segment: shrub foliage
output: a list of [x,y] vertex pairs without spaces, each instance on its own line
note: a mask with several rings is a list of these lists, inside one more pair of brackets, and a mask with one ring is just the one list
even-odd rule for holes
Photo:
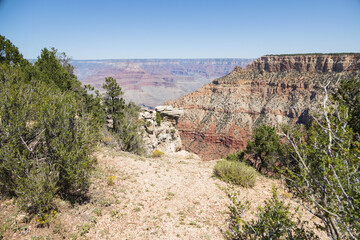
[[140,108],[131,102],[125,105],[125,100],[122,98],[123,94],[121,87],[117,83],[115,79],[111,77],[105,78],[105,83],[103,87],[106,91],[104,98],[105,107],[105,111],[107,114],[107,116],[111,123],[109,129],[113,134],[117,140],[119,145],[122,150],[139,154],[143,153],[143,146],[142,137],[140,129],[140,123],[138,119]]
[[238,198],[239,192],[235,191],[232,189],[227,189],[227,194],[233,204],[229,206],[230,212],[230,229],[227,234],[228,239],[300,239],[318,239],[314,232],[306,230],[307,222],[299,220],[301,219],[297,217],[298,208],[291,212],[291,206],[278,198],[277,188],[273,187],[273,194],[271,199],[264,201],[264,207],[259,207],[256,218],[249,221],[244,221],[243,218],[246,212],[250,207],[250,202],[247,201],[244,203]]
[[295,166],[290,166],[284,173],[289,187],[308,210],[322,221],[321,229],[325,230],[332,239],[358,239],[360,235],[360,172],[359,168],[360,164],[360,144],[356,139],[352,129],[348,125],[353,120],[349,116],[349,111],[348,107],[335,102],[330,107],[326,97],[323,104],[324,108],[320,116],[315,117],[311,128],[307,131],[296,129],[284,129],[285,134],[293,150],[293,155]]
[[94,162],[89,156],[92,147],[93,133],[95,129],[91,124],[91,116],[79,113],[79,104],[74,98],[72,94],[60,94],[39,83],[29,84],[14,84],[6,81],[0,91],[0,182],[2,190],[19,197],[28,210],[36,212],[47,210],[51,207],[53,197],[57,194],[65,196],[73,194],[83,194],[89,186],[89,176]]
[[154,150],[152,153],[152,157],[157,158],[158,158],[162,157],[165,153],[159,150]]
[[217,162],[214,168],[214,175],[223,180],[227,182],[229,182],[245,187],[253,187],[255,184],[257,176],[258,175],[255,169],[249,166],[242,162],[230,161],[226,160],[222,160],[218,162]]
[[253,134],[251,138],[248,142],[247,147],[242,151],[228,155],[226,158],[228,160],[233,160],[237,161],[244,162],[249,165],[254,167],[258,171],[264,173],[277,173],[278,169],[287,163],[286,156],[286,146],[281,144],[279,136],[276,132],[275,127],[265,125],[261,125],[253,130]]
[[[56,57],[54,49],[50,51],[44,50],[35,65],[32,65],[19,54],[17,48],[5,40],[5,49],[1,49],[0,67],[1,71],[0,78],[1,83],[0,94],[0,187],[1,193],[17,197],[21,207],[31,213],[43,213],[55,207],[53,201],[55,196],[60,196],[68,199],[85,194],[89,186],[89,178],[95,162],[90,156],[98,127],[91,112],[86,112],[83,99],[75,89],[81,85],[71,73],[72,68],[61,58]],[[4,41],[2,35],[0,40]]]

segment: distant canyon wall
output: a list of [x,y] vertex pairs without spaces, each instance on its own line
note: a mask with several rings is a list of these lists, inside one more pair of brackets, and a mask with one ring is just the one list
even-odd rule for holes
[[360,54],[314,54],[312,55],[290,55],[286,56],[278,55],[270,55],[264,56],[256,60],[250,65],[247,67],[250,69],[258,69],[259,71],[276,72],[281,72],[293,70],[300,72],[321,72],[325,73],[330,72],[346,72],[360,70]]
[[141,106],[152,108],[162,104],[166,101],[176,99],[194,91],[203,85],[221,76],[228,74],[236,66],[240,66],[244,67],[255,59],[121,59],[119,60],[74,60],[71,64],[75,66],[75,73],[83,84],[90,84],[97,89],[101,89],[106,77],[111,77],[115,78],[124,91],[125,100],[132,101]]
[[323,98],[323,87],[329,80],[333,84],[341,78],[359,77],[360,55],[355,53],[350,55],[312,55],[290,56],[265,56],[258,59],[245,69],[237,67],[226,76],[219,78],[195,91],[175,101],[170,101],[165,104],[184,109],[185,114],[178,120],[178,127],[184,148],[199,155],[203,160],[215,159],[233,152],[237,152],[245,147],[253,129],[262,124],[268,124],[274,126],[285,124],[307,123],[310,119],[310,113],[316,109]]

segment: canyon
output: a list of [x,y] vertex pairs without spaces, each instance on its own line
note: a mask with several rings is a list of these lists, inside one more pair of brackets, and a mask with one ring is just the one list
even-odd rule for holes
[[124,93],[124,98],[128,101],[132,101],[138,105],[151,109],[169,100],[174,100],[194,91],[203,85],[217,78],[225,75],[232,71],[235,66],[240,66],[245,67],[255,59],[229,58],[231,59],[223,59],[125,59],[103,60],[72,60],[71,64],[75,67],[74,72],[82,83],[91,85],[102,92],[102,85],[105,81],[105,77],[112,77],[116,79],[118,84],[121,86]]
[[306,55],[270,55],[259,58],[245,68],[235,67],[233,71],[225,76],[214,80],[210,83],[206,84],[194,92],[174,101],[169,101],[164,104],[183,109],[185,113],[178,120],[177,127],[181,137],[184,149],[197,154],[204,160],[214,159],[240,150],[245,147],[253,129],[263,124],[267,124],[278,127],[282,124],[288,124],[293,125],[297,123],[309,124],[313,113],[317,111],[324,96],[324,86],[329,83],[328,87],[330,91],[335,89],[340,80],[360,77],[360,54],[308,54]]

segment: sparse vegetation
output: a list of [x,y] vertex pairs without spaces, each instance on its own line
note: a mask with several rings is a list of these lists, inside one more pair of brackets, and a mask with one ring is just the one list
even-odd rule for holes
[[87,223],[83,224],[78,226],[78,227],[80,235],[81,236],[83,236],[89,232],[91,228],[91,225]]
[[156,122],[159,127],[161,124],[162,118],[159,112],[156,112]]
[[222,160],[218,162],[217,162],[214,168],[214,175],[223,180],[227,182],[233,183],[244,187],[253,187],[255,184],[258,174],[255,169],[249,166],[242,162],[230,161],[226,160]]
[[157,158],[159,158],[163,156],[164,154],[165,153],[159,150],[154,150],[152,153],[152,157]]
[[250,208],[250,204],[249,200],[244,203],[238,198],[239,192],[235,191],[233,188],[227,189],[227,194],[233,204],[229,206],[230,212],[230,229],[226,236],[230,239],[319,239],[314,233],[313,231],[306,230],[307,222],[299,220],[301,218],[296,219],[299,210],[291,211],[291,205],[286,203],[278,198],[277,189],[273,186],[272,199],[264,201],[264,207],[258,207],[257,218],[249,221],[244,221],[243,218],[245,214]]
[[261,173],[269,173],[271,174],[278,173],[278,169],[288,164],[287,161],[286,149],[286,145],[281,145],[280,140],[275,128],[270,126],[265,125],[261,125],[253,131],[252,139],[248,140],[247,146],[244,150],[237,153],[230,154],[224,158],[233,161],[238,161],[243,162],[253,167]]
[[112,186],[116,183],[115,182],[116,177],[114,176],[109,176],[107,179],[107,184],[111,186]]
[[110,122],[108,125],[109,130],[112,132],[122,150],[139,154],[143,153],[143,144],[140,129],[140,123],[138,120],[138,116],[140,108],[133,103],[125,104],[125,101],[122,97],[123,93],[121,87],[117,83],[115,79],[111,77],[105,78],[105,83],[103,87],[106,91],[104,98],[105,107],[105,111],[108,115]]
[[[0,35],[0,185],[1,197],[12,200],[16,214],[1,222],[0,239],[5,238],[6,232],[11,231],[22,234],[28,232],[30,222],[39,229],[49,228],[58,215],[60,201],[73,206],[86,200],[90,184],[90,179],[97,160],[92,155],[95,145],[101,140],[122,150],[141,154],[143,145],[138,120],[139,107],[132,103],[125,104],[122,90],[113,77],[106,78],[103,87],[106,91],[104,97],[90,85],[82,87],[75,75],[66,55],[54,49],[43,49],[35,64],[30,64],[6,38]],[[315,116],[309,128],[283,128],[287,141],[282,145],[274,127],[262,125],[255,129],[252,137],[244,151],[227,156],[225,160],[217,162],[212,174],[226,182],[250,188],[254,187],[260,172],[281,174],[285,178],[288,189],[283,192],[285,198],[295,198],[319,220],[315,225],[333,239],[358,239],[360,235],[360,181],[359,177],[360,153],[359,134],[360,130],[360,99],[358,78],[342,82],[331,103],[325,99],[321,116]],[[264,202],[265,206],[258,209],[257,219],[245,222],[242,219],[250,204],[239,201],[237,193],[227,193],[232,202],[229,239],[316,239],[314,233],[305,229],[306,222],[299,221],[298,210],[280,200],[274,187],[272,198]],[[145,204],[140,196],[145,191],[138,189],[127,190],[127,185],[115,186],[116,174],[120,181],[128,181],[129,185],[146,184],[146,194],[150,194],[155,185],[150,177],[143,182],[138,176],[146,174],[144,170],[135,173],[121,170],[110,172],[108,167],[108,172],[99,175],[95,181],[100,181],[102,186],[115,195],[104,194],[92,199],[85,222],[79,222],[76,233],[65,236],[60,226],[52,229],[64,238],[85,237],[102,217],[111,215],[111,221],[124,216],[120,211],[127,211],[140,216],[147,211]],[[203,223],[192,217],[189,209],[179,213],[179,225],[202,228]],[[163,192],[162,199],[171,202],[181,196],[176,188],[169,188]],[[156,173],[156,180],[173,173],[173,169],[169,167],[160,170],[161,165],[150,172]],[[164,152],[156,150],[151,153],[153,158],[163,157]],[[187,167],[191,161],[179,161],[177,167]],[[201,205],[198,199],[190,201],[194,209]],[[161,126],[162,116],[156,112],[156,123]],[[140,201],[135,203],[126,198],[128,194]],[[104,157],[116,158],[120,155],[104,153]],[[166,162],[152,159],[147,168],[158,162]],[[156,235],[160,232],[160,227],[154,224],[157,230],[150,233]],[[158,215],[151,217],[161,223],[162,217]],[[44,237],[35,235],[32,239],[41,239]],[[175,134],[174,128],[165,132]],[[147,159],[136,162],[144,165]],[[16,216],[21,211],[28,214]],[[174,217],[168,211],[167,218]],[[147,122],[145,126],[150,127],[151,122]],[[123,199],[119,200],[119,191]],[[217,195],[217,200],[224,197]],[[202,214],[203,210],[195,209]],[[188,175],[182,178],[188,180]]]

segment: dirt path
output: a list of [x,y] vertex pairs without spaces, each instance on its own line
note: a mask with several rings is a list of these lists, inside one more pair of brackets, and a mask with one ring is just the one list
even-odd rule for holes
[[[187,153],[183,152],[160,158],[142,158],[131,155],[118,156],[109,150],[108,152],[98,154],[99,166],[106,166],[104,170],[109,175],[116,176],[115,184],[110,188],[104,186],[107,195],[115,195],[119,199],[118,204],[112,204],[110,208],[119,209],[118,217],[106,217],[97,222],[96,233],[91,231],[88,236],[92,235],[96,238],[100,239],[106,236],[115,239],[222,239],[221,229],[226,229],[227,209],[226,205],[229,203],[225,194],[217,185],[222,183],[212,177],[212,170],[215,162],[204,162]],[[101,233],[105,229],[106,235]]]
[[[97,155],[99,163],[103,168],[104,175],[116,176],[115,184],[111,187],[107,186],[99,187],[93,190],[100,191],[107,196],[112,196],[117,199],[97,222],[96,227],[88,233],[87,237],[101,239],[107,238],[112,239],[223,239],[222,231],[226,230],[227,220],[229,216],[227,205],[230,203],[225,193],[218,186],[226,186],[223,182],[213,177],[213,168],[217,161],[202,161],[190,153],[182,152],[160,158],[144,158],[124,153],[120,154],[108,149]],[[271,180],[263,181],[259,180],[256,188],[250,190],[251,200],[256,208],[257,198],[261,203],[264,198],[271,195]],[[115,217],[111,217],[111,211],[118,211]],[[101,186],[100,183],[93,186]]]
[[[48,228],[37,228],[33,219],[24,231],[16,231],[6,235],[10,239],[224,239],[223,231],[226,231],[229,214],[227,206],[230,202],[223,190],[218,187],[226,184],[212,176],[214,166],[216,161],[202,161],[190,153],[182,152],[160,158],[145,158],[111,149],[104,148],[97,152],[98,165],[89,194],[89,201],[82,204],[76,204],[74,208],[69,203],[59,200],[57,204],[59,208],[59,214],[49,220],[50,224]],[[252,203],[252,211],[266,198],[271,196],[271,187],[276,181],[260,177],[254,188],[242,192],[243,197],[247,196]],[[112,185],[110,176],[116,176]],[[11,212],[10,206],[2,209]],[[14,215],[13,219],[18,219],[19,215]]]

